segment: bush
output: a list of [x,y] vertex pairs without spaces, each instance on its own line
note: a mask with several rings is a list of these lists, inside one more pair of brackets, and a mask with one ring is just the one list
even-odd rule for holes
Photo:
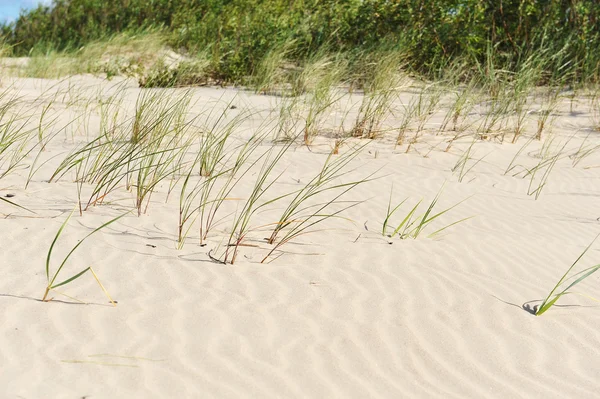
[[[540,0],[505,0],[501,2],[472,0],[308,0],[291,2],[280,0],[126,0],[54,0],[51,6],[43,6],[24,12],[14,23],[0,27],[0,31],[16,55],[26,55],[33,47],[46,43],[58,50],[76,48],[114,33],[160,26],[168,32],[168,44],[177,49],[182,48],[190,52],[209,50],[212,72],[222,79],[241,81],[252,75],[265,54],[275,46],[290,41],[296,44],[289,55],[300,62],[325,45],[333,52],[364,52],[388,43],[407,54],[410,68],[421,73],[433,75],[457,58],[464,58],[472,66],[485,61],[487,48],[494,48],[495,65],[514,70],[524,57],[541,47],[548,49],[549,55],[563,50],[567,53],[562,59],[569,63],[569,68],[560,69],[562,74],[579,80],[596,79],[600,57],[600,48],[595,45],[600,37],[600,3],[595,0],[550,1]],[[548,72],[558,66],[549,60]]]

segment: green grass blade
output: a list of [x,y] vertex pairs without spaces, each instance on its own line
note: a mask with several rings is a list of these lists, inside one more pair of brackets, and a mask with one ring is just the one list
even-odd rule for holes
[[46,272],[48,283],[49,286],[50,284],[49,270],[51,255],[54,247],[58,239],[62,233],[62,232],[68,223],[74,212],[76,208],[74,208],[63,223],[57,232],[52,242],[48,252],[47,254],[46,263]]
[[60,283],[50,286],[50,289],[54,289],[61,286],[71,282],[72,281],[78,278],[91,269],[88,266],[87,268],[83,270],[75,275]]
[[552,307],[559,298],[565,295],[570,294],[569,289],[594,273],[600,268],[600,264],[599,264],[585,270],[588,271],[582,275],[572,283],[566,288],[558,294],[556,294],[552,300],[544,304],[540,307],[536,313],[536,317],[544,313],[551,307]]
[[390,218],[394,215],[393,214],[409,199],[407,198],[405,199],[399,203],[396,207],[391,210],[392,190],[390,193],[390,197],[388,202],[387,215],[383,223],[382,231],[382,235],[386,236],[385,235]]
[[5,198],[1,197],[0,196],[0,200],[5,202],[9,204],[10,205],[17,207],[24,210],[28,212],[34,213],[34,214],[36,213],[20,205]]
[[[95,229],[76,244],[66,256],[50,281],[49,286],[53,286],[55,281],[59,274],[62,269],[70,257],[81,244],[88,238],[97,232],[117,221],[131,212],[129,211],[117,217],[112,219]],[[52,249],[55,243],[63,229],[73,213],[73,210],[68,218],[60,229],[51,246],[47,259],[47,270],[49,267],[49,262]]]
[[392,236],[394,236],[399,233],[403,226],[409,222],[414,214],[422,201],[421,199],[412,209],[397,227],[392,234]]
[[[573,282],[556,297],[555,293],[567,278],[571,271],[587,252],[595,242],[600,235],[599,233],[579,256],[560,279],[544,300],[535,315],[540,315],[546,311],[557,301],[560,296],[564,295],[567,290],[587,277],[592,273],[596,271],[597,269],[588,274],[587,273]],[[584,270],[590,270],[596,268],[596,266],[592,267]],[[599,267],[600,265],[596,265]]]

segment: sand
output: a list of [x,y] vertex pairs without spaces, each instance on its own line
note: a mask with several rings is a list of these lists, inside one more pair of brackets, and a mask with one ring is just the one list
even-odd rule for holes
[[[426,133],[410,153],[393,145],[393,136],[372,141],[351,164],[349,179],[361,179],[374,172],[378,178],[357,187],[347,198],[364,201],[344,214],[349,220],[326,221],[317,231],[285,246],[285,254],[268,264],[260,264],[268,246],[242,247],[235,265],[213,263],[207,253],[226,235],[231,223],[222,223],[207,246],[200,246],[195,230],[181,250],[176,249],[178,199],[175,193],[167,199],[168,181],[156,188],[146,215],[129,215],[86,241],[65,266],[72,274],[91,264],[118,305],[112,307],[90,274],[62,287],[62,292],[87,304],[54,293],[52,302],[40,302],[46,285],[45,259],[54,235],[78,200],[72,174],[54,183],[46,182],[67,152],[88,140],[79,124],[72,124],[50,141],[28,189],[23,189],[29,170],[23,166],[0,181],[0,192],[36,214],[0,203],[0,398],[326,398],[594,398],[600,391],[600,310],[596,302],[575,295],[564,297],[545,314],[537,318],[525,309],[537,305],[600,230],[600,150],[574,166],[568,156],[558,161],[538,199],[527,195],[529,181],[503,172],[527,140],[525,136],[515,144],[478,140],[472,159],[484,158],[461,181],[451,170],[470,143],[470,137],[458,141],[449,152],[443,152],[448,137]],[[428,203],[446,182],[439,209],[464,201],[445,216],[438,226],[473,216],[436,237],[401,240],[380,235],[392,187],[395,204],[408,197],[405,210],[421,198]],[[126,92],[124,104],[133,108],[139,91],[133,81],[106,81],[87,76],[64,80],[4,79],[1,84],[30,104],[32,115],[42,111],[41,94],[71,86],[85,99],[120,82]],[[194,114],[232,100],[237,113],[248,107],[255,112],[236,135],[244,141],[263,120],[276,116],[279,98],[231,88],[195,88]],[[310,149],[296,144],[285,156],[281,179],[271,188],[270,198],[300,187],[318,172],[331,150],[331,139],[319,138]],[[572,113],[567,99],[563,99],[552,128],[553,148],[569,140],[564,154],[575,153],[588,133],[587,144],[600,145],[600,133],[590,130],[592,116],[583,96]],[[123,190],[115,193],[110,204],[90,208],[82,217],[75,213],[53,256],[53,268],[74,244],[94,228],[133,206],[132,195]],[[60,119],[48,131],[57,131],[78,115],[89,114],[92,134],[100,119],[62,94],[48,113]],[[544,140],[532,142],[519,158],[519,164],[536,165]],[[579,285],[575,291],[598,297],[598,274]],[[587,253],[580,266],[590,266],[600,261],[600,241]],[[250,191],[255,178],[241,179],[239,194]],[[251,223],[255,226],[274,221],[261,214]],[[33,162],[33,152],[24,164]]]

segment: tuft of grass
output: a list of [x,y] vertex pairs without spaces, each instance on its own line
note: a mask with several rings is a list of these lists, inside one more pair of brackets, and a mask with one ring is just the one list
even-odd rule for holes
[[576,152],[569,156],[572,160],[572,166],[575,167],[583,160],[596,152],[600,149],[600,144],[586,144],[587,141],[591,134],[592,133],[588,133]]
[[542,99],[540,109],[537,113],[537,130],[535,136],[536,140],[541,140],[544,131],[546,131],[556,118],[555,113],[560,101],[560,89],[549,87],[542,96]]
[[299,72],[292,74],[291,83],[291,96],[282,97],[279,105],[278,128],[276,140],[281,141],[293,140],[301,133],[305,145],[310,146],[322,130],[327,116],[327,111],[343,97],[345,93],[337,87],[343,81],[349,64],[342,54],[328,55],[323,51],[319,51],[307,60]]
[[[468,199],[467,198],[444,210],[434,213],[434,209],[443,191],[444,186],[442,186],[435,197],[431,202],[424,213],[419,215],[417,212],[423,200],[419,200],[405,215],[396,227],[390,224],[392,217],[408,199],[403,200],[392,209],[392,201],[393,191],[391,192],[387,210],[382,229],[382,235],[392,238],[397,235],[401,239],[406,239],[408,238],[417,239],[428,227],[433,222]],[[446,225],[438,229],[427,235],[427,238],[431,238],[451,227],[473,217],[467,217]]]
[[400,124],[398,128],[398,132],[395,143],[396,146],[402,146],[405,142],[406,136],[409,129],[411,125],[417,114],[418,102],[418,97],[411,97],[407,104],[402,104],[403,110],[401,119]]
[[519,137],[523,134],[529,111],[528,100],[529,92],[535,89],[535,83],[540,80],[542,66],[541,61],[544,55],[533,54],[524,61],[515,76],[511,92],[512,97],[511,106],[514,116],[514,127],[512,143],[516,143]]
[[[337,158],[330,154],[318,174],[314,177],[302,188],[294,192],[283,195],[271,201],[277,201],[288,197],[292,197],[279,219],[275,224],[267,243],[274,246],[263,259],[261,263],[265,262],[269,257],[283,245],[302,235],[309,233],[311,228],[331,218],[338,217],[341,213],[354,206],[358,205],[361,201],[340,201],[340,198],[359,185],[371,180],[372,174],[362,179],[349,182],[335,182],[347,173],[345,169],[351,161],[357,157],[365,145],[357,147]],[[340,203],[345,203],[339,210],[331,212],[327,210]],[[334,193],[333,198],[320,201],[324,193]]]
[[[487,154],[482,157],[478,159],[472,157],[474,144],[477,142],[477,137],[474,137],[471,142],[471,143],[459,158],[458,160],[451,170],[454,173],[458,172],[458,181],[462,182],[465,176],[476,166],[489,154]],[[471,160],[475,161],[469,165]]]
[[534,156],[540,159],[533,167],[527,167],[517,163],[517,160],[528,146],[535,140],[535,136],[531,136],[517,152],[506,169],[504,175],[514,172],[511,176],[515,177],[519,176],[524,179],[529,178],[530,180],[527,191],[527,195],[535,196],[536,201],[547,184],[550,175],[558,161],[568,156],[564,151],[572,137],[569,138],[562,143],[558,143],[557,150],[554,150],[555,136],[548,135],[540,149]]
[[135,116],[122,128],[116,129],[121,133],[114,135],[106,135],[101,127],[99,136],[71,152],[59,165],[51,177],[50,182],[58,180],[71,170],[76,171],[76,180],[80,185],[85,182],[95,185],[84,209],[102,203],[111,192],[124,185],[128,191],[135,187],[135,203],[139,215],[145,212],[152,193],[159,183],[173,176],[180,171],[184,157],[193,139],[186,134],[194,119],[187,122],[186,118],[191,98],[189,91],[173,97],[167,90],[143,91],[139,96],[136,105]]
[[436,84],[429,84],[422,87],[417,98],[415,110],[413,112],[417,120],[417,126],[416,131],[413,137],[409,142],[405,152],[409,153],[413,145],[417,143],[420,136],[429,120],[433,115],[441,99],[442,91]]
[[282,89],[288,77],[287,71],[284,68],[284,64],[295,44],[295,40],[287,40],[282,43],[278,43],[271,47],[262,58],[258,64],[251,78],[251,83],[254,88],[255,92],[263,94],[269,94],[278,89]]
[[560,279],[544,300],[535,313],[536,316],[540,316],[548,310],[563,296],[570,294],[577,294],[569,290],[600,269],[600,264],[589,267],[570,276],[569,275],[573,269],[588,251],[600,235],[597,235],[594,239],[579,256]]
[[58,230],[49,248],[46,259],[45,270],[47,282],[42,301],[48,301],[48,294],[53,290],[70,283],[82,276],[89,271],[94,275],[94,277],[103,291],[107,296],[112,304],[116,306],[115,302],[110,297],[108,293],[100,282],[96,274],[91,266],[87,267],[75,274],[59,282],[57,280],[67,262],[76,249],[86,241],[90,237],[101,230],[117,221],[128,214],[128,212],[110,220],[95,229],[78,242],[68,253],[54,272],[52,274],[50,265],[52,254],[56,244],[76,209],[74,208]]
[[[22,167],[26,159],[34,150],[38,146],[42,146],[42,143],[32,144],[34,137],[38,135],[38,129],[29,127],[32,120],[32,116],[28,115],[28,110],[23,108],[21,103],[21,99],[8,93],[10,88],[6,88],[4,91],[0,92],[0,180],[6,177],[21,167]],[[33,212],[13,201],[0,197],[1,202],[33,213]]]
[[281,148],[272,157],[273,147],[263,155],[264,159],[261,168],[257,173],[257,177],[253,188],[241,209],[234,218],[232,227],[224,257],[223,262],[234,264],[240,247],[248,234],[252,229],[250,224],[253,216],[262,208],[273,203],[282,198],[281,196],[261,202],[263,197],[278,180],[283,172],[274,177],[269,178],[284,155],[289,149],[293,143],[291,141],[279,147]]
[[342,92],[335,89],[345,74],[347,63],[343,58],[339,57],[335,58],[328,56],[317,57],[308,64],[302,74],[297,80],[302,82],[297,85],[302,85],[302,89],[308,91],[304,99],[304,104],[307,114],[304,120],[304,131],[303,136],[305,145],[310,145],[322,129],[322,125],[326,116],[326,111],[343,96]]
[[392,107],[393,101],[396,99],[401,88],[407,86],[407,77],[400,71],[404,65],[403,55],[397,51],[382,51],[374,54],[371,60],[365,64],[362,71],[364,82],[363,81],[364,93],[356,121],[351,132],[351,136],[361,138],[374,139],[382,133],[381,128],[381,123],[390,112]]
[[[461,123],[476,104],[476,89],[479,83],[478,78],[471,78],[464,87],[459,87],[453,91],[453,100],[440,126],[439,133],[446,131],[451,121],[452,125],[451,131],[456,132],[455,135],[456,136],[463,132],[467,127],[465,123]],[[446,152],[450,149],[448,148]]]
[[[539,198],[543,189],[547,184],[549,177],[557,162],[566,156],[563,152],[570,140],[570,138],[564,142],[560,148],[554,153],[551,152],[552,143],[554,138],[550,136],[544,141],[548,143],[544,145],[540,151],[540,160],[537,165],[530,169],[525,173],[524,177],[530,176],[530,181],[527,194],[531,196],[534,195],[536,200]],[[543,171],[541,178],[536,179],[536,177],[540,171]]]
[[[238,147],[236,151],[231,152],[215,171],[201,184],[199,191],[200,244],[204,243],[213,227],[218,223],[217,215],[225,202],[231,199],[231,193],[237,185],[256,163],[266,155],[266,152],[260,156],[255,160],[250,162],[250,158],[266,137],[266,133],[257,133],[245,143]],[[224,180],[218,185],[220,177]]]
[[[519,158],[525,149],[532,143],[535,138],[536,137],[532,136],[521,147],[516,153],[507,167],[503,175],[507,175],[507,174],[515,169],[520,166],[522,167],[522,166],[516,163],[518,158]],[[514,176],[518,175],[521,172],[517,172]]]
[[[192,228],[195,221],[199,216],[204,220],[205,210],[212,190],[220,177],[225,177],[228,173],[232,179],[227,181],[234,186],[236,182],[233,178],[243,162],[234,167],[226,165],[231,155],[227,150],[227,143],[235,129],[249,117],[249,113],[240,113],[228,121],[226,116],[231,103],[230,102],[216,119],[201,136],[197,154],[185,174],[180,193],[178,235],[178,249],[182,248],[187,237]],[[207,223],[205,233],[200,227],[200,237],[201,245],[209,230],[211,223]],[[195,175],[200,178],[193,183]],[[199,199],[201,204],[196,205]],[[214,201],[219,203],[219,198]]]

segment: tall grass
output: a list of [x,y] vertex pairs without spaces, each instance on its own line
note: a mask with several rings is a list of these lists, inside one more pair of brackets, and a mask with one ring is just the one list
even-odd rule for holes
[[511,93],[512,97],[512,108],[514,115],[514,124],[512,142],[514,144],[523,133],[529,112],[529,99],[530,95],[535,89],[535,85],[541,78],[545,52],[536,53],[527,58],[521,65],[513,80]]
[[454,173],[458,173],[458,181],[462,182],[466,175],[478,165],[487,155],[487,154],[478,159],[473,158],[474,153],[473,149],[477,141],[477,137],[474,137],[469,145],[463,153],[459,158],[456,163],[451,170]]
[[587,141],[592,133],[590,132],[585,138],[581,143],[579,147],[576,152],[569,156],[572,160],[572,166],[575,167],[582,161],[590,156],[600,150],[600,144],[588,143]]
[[47,43],[40,43],[30,50],[29,61],[22,72],[23,76],[54,79],[66,76],[85,73],[104,74],[109,78],[116,75],[133,76],[143,75],[146,69],[156,63],[165,52],[165,36],[159,31],[151,29],[138,32],[124,32],[93,41],[81,47],[62,49]]
[[[280,234],[290,227],[289,231],[283,239],[279,240],[280,243],[287,242],[305,230],[306,225],[314,226],[316,217],[328,218],[333,216],[320,214],[336,202],[340,196],[346,193],[358,185],[369,180],[367,179],[342,183],[335,182],[349,172],[345,168],[358,156],[365,145],[361,145],[338,157],[330,154],[327,158],[321,170],[302,188],[295,192],[288,193],[277,199],[283,200],[288,197],[292,197],[278,220],[274,225],[272,232],[267,240],[268,244],[275,244]],[[311,203],[329,192],[338,192],[333,199],[315,203]],[[273,252],[278,246],[276,246],[269,254]]]
[[364,89],[364,93],[356,121],[350,135],[354,137],[373,139],[382,133],[381,128],[382,122],[391,111],[393,102],[397,97],[401,89],[407,86],[408,80],[402,69],[404,62],[403,54],[396,51],[380,51],[367,58],[361,69],[362,84]]
[[[450,123],[452,123],[452,128],[448,129],[455,132],[455,136],[461,135],[468,126],[464,123],[459,122],[464,121],[475,105],[477,96],[477,89],[479,85],[479,79],[473,76],[462,88],[459,82],[452,82],[451,90],[454,86],[453,95],[453,99],[440,126],[439,132],[441,133],[447,130]],[[448,151],[449,147],[445,150]]]
[[288,73],[286,79],[290,82],[289,95],[282,97],[279,103],[278,128],[276,138],[280,141],[287,141],[295,139],[300,133],[304,144],[308,146],[312,144],[315,138],[322,132],[324,123],[328,116],[328,112],[335,103],[346,94],[338,87],[345,79],[348,62],[343,54],[330,55],[323,50],[308,58],[302,66],[297,71]]
[[[274,245],[260,263],[265,262],[284,245],[301,236],[312,232],[314,227],[331,218],[339,218],[343,212],[361,203],[361,201],[342,201],[341,198],[359,185],[370,181],[374,173],[361,179],[353,181],[336,183],[335,181],[347,173],[344,169],[360,152],[365,145],[354,148],[337,159],[332,160],[333,154],[328,157],[321,171],[302,188],[296,192],[287,194],[276,199],[292,198],[275,224],[270,236],[267,240],[268,244]],[[331,193],[331,198],[319,200],[325,193]]]
[[283,85],[288,82],[289,78],[288,74],[284,67],[284,64],[293,48],[294,44],[294,40],[290,40],[274,44],[266,53],[259,62],[251,78],[251,84],[257,93],[266,94],[272,93],[277,89],[283,92]]
[[561,89],[557,88],[549,87],[543,90],[545,91],[541,96],[541,102],[539,110],[536,112],[537,118],[537,130],[535,136],[537,140],[541,140],[543,134],[551,125],[555,118],[555,112],[558,106],[560,99],[559,94]]
[[[34,150],[38,146],[43,147],[45,141],[38,142],[34,144],[35,138],[39,136],[39,128],[33,127],[33,117],[23,100],[17,96],[11,93],[11,88],[9,87],[0,92],[0,181],[23,166],[27,158]],[[2,203],[10,205],[27,210],[27,209],[13,201],[0,197]]]
[[298,95],[301,90],[307,93],[304,97],[303,112],[307,115],[304,119],[303,141],[305,145],[311,145],[314,139],[321,131],[324,120],[328,117],[327,112],[333,104],[337,102],[344,94],[341,90],[337,90],[336,86],[340,84],[346,73],[347,63],[343,57],[339,56],[338,57],[324,56],[317,54],[316,58],[311,59],[295,82],[294,88]]
[[433,115],[434,114],[441,99],[442,93],[442,89],[436,84],[429,84],[422,87],[418,94],[416,102],[414,104],[415,108],[414,111],[409,111],[417,120],[417,125],[415,133],[411,140],[408,143],[405,153],[409,153],[413,145],[417,143],[419,138],[423,132],[426,124]]
[[263,200],[263,198],[280,177],[281,173],[274,177],[271,176],[284,155],[289,149],[293,142],[288,142],[280,147],[276,153],[273,148],[266,152],[260,169],[257,173],[257,176],[253,187],[242,207],[238,212],[236,212],[223,259],[224,264],[228,262],[232,264],[236,261],[239,248],[251,230],[251,221],[256,212],[268,205],[273,203],[283,197],[277,197],[273,199]]
[[86,182],[92,184],[93,188],[84,210],[92,206],[101,204],[108,195],[120,187],[124,187],[128,190],[135,188],[135,206],[140,216],[146,210],[152,193],[159,183],[167,179],[180,170],[183,157],[190,145],[193,137],[185,137],[192,121],[185,120],[191,97],[189,90],[173,97],[168,91],[143,92],[138,96],[134,115],[122,130],[122,135],[108,138],[103,134],[71,152],[59,165],[49,180],[55,181],[74,169],[77,173],[76,180],[81,183]]
[[[180,193],[179,208],[178,239],[178,249],[182,248],[186,238],[193,227],[194,222],[199,216],[201,220],[200,235],[201,244],[210,230],[211,224],[207,223],[204,232],[202,223],[207,202],[212,201],[209,197],[219,178],[225,177],[229,172],[231,177],[230,183],[234,184],[233,178],[239,168],[243,167],[243,162],[231,167],[228,163],[232,153],[228,146],[231,136],[251,114],[246,112],[239,113],[231,119],[228,118],[229,103],[220,113],[217,118],[209,123],[200,137],[195,158],[187,168]],[[216,198],[215,202],[220,201]]]
[[537,163],[530,167],[520,163],[517,163],[519,158],[527,147],[535,140],[535,136],[531,136],[516,153],[505,170],[504,175],[511,173],[513,177],[529,178],[529,183],[527,191],[527,195],[534,196],[536,200],[540,197],[542,190],[546,187],[551,173],[559,160],[567,157],[569,155],[564,151],[572,138],[570,137],[563,141],[556,143],[556,136],[548,135],[539,150],[533,156],[538,159]]
[[[550,175],[558,161],[565,157],[564,150],[568,143],[568,139],[555,154],[549,154],[545,153],[541,158],[538,164],[526,172],[524,177],[530,176],[530,182],[528,188],[527,194],[531,196],[535,196],[536,201],[538,199],[542,191],[547,184]],[[537,177],[542,173],[541,178]]]
[[90,271],[93,275],[100,287],[114,306],[117,306],[106,290],[100,282],[92,266],[85,267],[84,269],[59,282],[57,280],[72,254],[90,237],[101,230],[114,223],[129,213],[128,212],[110,220],[95,229],[79,241],[67,254],[56,269],[52,273],[51,268],[51,262],[52,254],[56,244],[67,225],[75,210],[73,210],[61,225],[54,238],[49,248],[46,258],[45,270],[47,282],[42,301],[47,301],[50,291],[55,291],[62,295],[66,295],[55,290],[72,282]]
[[228,154],[227,159],[220,163],[220,167],[217,169],[200,185],[198,197],[200,226],[199,230],[200,244],[204,243],[212,229],[218,222],[217,216],[225,202],[232,199],[231,194],[234,189],[237,185],[267,153],[266,152],[252,160],[251,158],[268,134],[260,131],[253,135],[250,139]]

